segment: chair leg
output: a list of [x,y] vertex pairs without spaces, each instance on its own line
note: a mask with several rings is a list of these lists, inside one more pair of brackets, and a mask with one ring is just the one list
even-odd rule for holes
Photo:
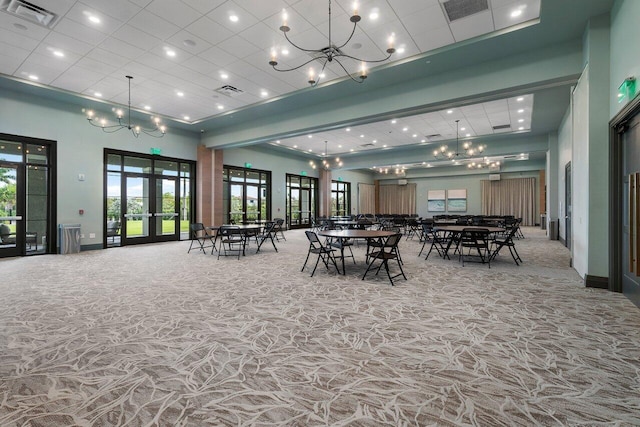
[[319,253],[313,270],[311,274],[311,276],[312,278],[316,270],[321,257],[321,254]]
[[307,254],[307,256],[304,263],[302,268],[301,271],[301,272],[305,270],[304,269],[306,265],[309,258],[311,252],[309,251]]
[[[518,261],[522,262],[522,260],[517,252],[515,248],[515,246],[509,246],[509,249],[513,259],[516,264],[516,265],[520,266],[519,265]],[[515,251],[515,256],[514,254]]]

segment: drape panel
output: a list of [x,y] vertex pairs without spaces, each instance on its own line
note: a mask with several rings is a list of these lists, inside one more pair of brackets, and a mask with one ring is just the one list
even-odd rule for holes
[[379,195],[379,206],[381,214],[416,214],[416,192],[417,184],[413,183],[414,184],[400,185],[386,185],[380,186]]
[[375,185],[372,184],[358,183],[358,214],[375,214]]
[[498,181],[482,180],[482,214],[499,216],[508,215],[512,215],[516,218],[522,218],[522,225],[529,226],[535,225],[536,221],[535,203],[536,191],[536,178],[518,178]]

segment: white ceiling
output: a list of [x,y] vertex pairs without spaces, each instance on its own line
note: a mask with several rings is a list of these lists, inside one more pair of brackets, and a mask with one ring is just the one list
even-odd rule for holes
[[[128,96],[126,75],[132,75],[132,107],[139,110],[149,106],[150,112],[181,121],[194,122],[308,87],[307,69],[286,73],[275,72],[268,64],[271,50],[289,47],[289,56],[278,55],[278,61],[285,66],[295,66],[309,59],[308,55],[289,46],[279,30],[283,7],[289,15],[290,37],[296,44],[315,49],[327,45],[328,2],[317,0],[114,0],[31,0],[32,3],[56,14],[52,28],[46,28],[4,11],[0,13],[0,73],[23,80],[36,79],[41,84],[90,97],[126,105]],[[391,60],[399,61],[415,55],[536,19],[540,12],[540,0],[487,0],[490,9],[450,22],[442,0],[360,0],[359,13],[362,18],[354,37],[343,50],[351,55],[373,59],[384,57],[389,34],[394,33],[396,51]],[[513,119],[510,100],[499,101],[461,108],[456,114],[473,135],[485,135],[495,123]],[[440,132],[445,138],[451,138],[453,118],[438,112],[402,119],[404,125],[419,132],[420,137]],[[353,0],[333,0],[332,5],[332,31],[334,43],[341,44],[351,31],[350,17]],[[390,137],[386,123],[366,125],[366,139],[376,138],[392,146],[406,143],[400,136]],[[215,90],[229,84],[243,92],[230,97]],[[325,81],[344,77],[341,71],[330,64]],[[3,8],[14,5],[16,0],[0,0]],[[345,149],[354,145],[356,141],[344,139]],[[356,72],[360,63],[348,65],[349,71]],[[332,142],[343,140],[335,133],[330,136]],[[371,12],[378,12],[378,20],[370,19]],[[511,16],[516,9],[522,11],[518,17]],[[98,18],[100,23],[91,23],[90,17]],[[465,0],[466,5],[483,0]],[[238,16],[237,23],[230,20],[232,15]],[[170,51],[176,52],[172,58],[166,54]]]

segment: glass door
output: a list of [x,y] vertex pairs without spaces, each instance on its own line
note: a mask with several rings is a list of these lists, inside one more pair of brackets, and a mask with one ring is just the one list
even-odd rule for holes
[[146,176],[141,176],[129,174],[125,174],[123,190],[124,191],[123,200],[125,201],[124,210],[124,222],[122,227],[125,244],[147,243],[152,241],[151,235],[152,225],[154,218],[150,204],[152,200],[151,189],[149,184],[150,178]]
[[18,179],[20,166],[6,163],[0,163],[0,257],[13,256],[17,256],[22,254],[21,248],[25,244],[24,233],[24,217],[21,212],[25,207],[20,195],[24,192],[18,189],[18,184],[21,180]]
[[317,197],[318,179],[309,177],[287,174],[287,194],[286,198],[287,228],[306,228],[310,227],[313,218],[315,217],[317,208]]
[[244,184],[231,184],[231,206],[229,212],[229,219],[228,223],[235,224],[242,224],[244,218],[245,212],[243,208],[245,196],[244,198]]
[[178,204],[177,201],[177,178],[162,178],[156,177],[155,202],[153,209],[153,213],[155,221],[155,235],[157,241],[161,241],[178,240],[179,232],[179,215],[177,211]]

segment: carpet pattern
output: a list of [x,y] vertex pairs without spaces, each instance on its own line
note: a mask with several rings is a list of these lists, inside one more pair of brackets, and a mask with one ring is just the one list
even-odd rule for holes
[[557,241],[548,241],[540,229],[525,228],[526,238],[516,242],[524,263],[518,268],[505,250],[490,267],[431,257],[417,257],[421,242],[403,239],[400,247],[408,280],[398,280],[392,288],[383,272],[364,281],[364,246],[353,247],[357,264],[348,259],[346,276],[320,266],[312,279],[309,268],[300,272],[308,248],[303,231],[287,231],[277,254],[269,244],[255,255],[255,243],[240,260],[187,251],[189,241],[109,249],[62,256],[50,255],[0,260],[0,426],[463,426],[640,425],[640,311],[622,295],[585,287],[569,263],[570,253]]

